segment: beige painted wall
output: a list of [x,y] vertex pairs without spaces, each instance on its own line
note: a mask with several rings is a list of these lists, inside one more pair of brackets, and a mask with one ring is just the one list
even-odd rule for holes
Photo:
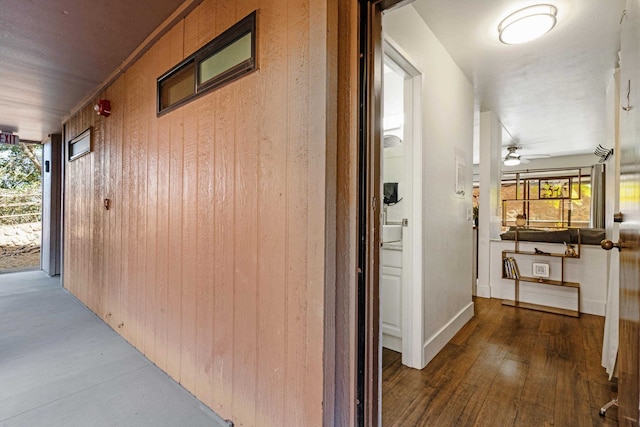
[[[237,425],[286,426],[321,425],[325,374],[333,375],[332,360],[323,361],[324,352],[338,344],[346,361],[339,367],[343,392],[353,385],[352,345],[343,337],[335,342],[332,335],[334,303],[340,299],[343,313],[349,313],[348,301],[330,291],[335,281],[353,281],[332,268],[333,264],[353,265],[353,248],[339,261],[335,255],[335,243],[329,243],[340,212],[353,218],[353,178],[347,170],[336,171],[335,158],[352,159],[356,151],[348,147],[336,149],[337,123],[350,130],[354,120],[347,114],[337,119],[337,34],[353,41],[354,31],[337,28],[338,5],[332,1],[291,1],[284,7],[279,0],[205,1],[163,37],[97,98],[110,99],[113,113],[107,118],[97,116],[88,105],[65,123],[65,142],[93,126],[93,153],[66,164],[64,219],[64,286],[144,354],[224,418],[232,419]],[[155,113],[156,78],[253,10],[258,9],[259,70],[158,118]],[[341,5],[341,19],[354,24],[354,5]],[[333,409],[343,419],[353,419],[350,403]],[[349,73],[353,60],[341,65],[348,87],[354,88]],[[348,94],[339,101],[343,112],[350,110],[355,104]],[[102,206],[107,197],[112,202],[109,211]],[[344,52],[354,47],[348,43],[339,47]],[[347,393],[338,398],[344,403],[351,398]],[[350,225],[344,220],[339,227],[347,231]],[[339,137],[348,141],[353,133]]]

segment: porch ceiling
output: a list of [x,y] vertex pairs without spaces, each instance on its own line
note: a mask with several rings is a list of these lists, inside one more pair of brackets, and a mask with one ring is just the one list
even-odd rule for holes
[[87,97],[122,64],[125,59],[167,18],[182,4],[185,0],[120,0],[98,1],[76,0],[2,0],[0,13],[0,130],[18,133],[22,140],[42,141],[48,134],[60,132],[62,119],[80,102]]

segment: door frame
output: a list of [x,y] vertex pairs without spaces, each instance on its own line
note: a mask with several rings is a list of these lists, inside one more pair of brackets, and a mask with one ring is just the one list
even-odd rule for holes
[[61,241],[62,213],[61,199],[62,189],[62,171],[64,160],[62,153],[62,134],[50,134],[42,144],[43,156],[42,169],[42,221],[41,254],[40,269],[50,276],[60,275],[61,270],[62,248]]
[[381,377],[380,316],[379,312],[380,304],[379,284],[380,270],[380,238],[381,234],[380,213],[380,173],[382,130],[381,116],[382,108],[383,43],[382,26],[382,12],[411,2],[414,0],[359,0],[359,47],[358,98],[359,102],[358,125],[358,200],[357,204],[358,234],[357,263],[358,272],[356,304],[357,319],[356,404],[356,426],[377,426],[381,424]]
[[422,124],[421,118],[422,72],[408,54],[388,34],[383,34],[383,58],[392,62],[404,78],[404,107],[405,117],[404,130],[405,136],[403,142],[405,178],[403,196],[405,205],[404,216],[408,221],[403,227],[402,276],[402,363],[407,366],[418,369],[424,368],[423,347],[423,313],[422,240]]

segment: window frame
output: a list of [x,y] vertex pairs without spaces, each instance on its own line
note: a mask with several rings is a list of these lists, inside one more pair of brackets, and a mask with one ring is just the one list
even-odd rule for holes
[[[91,153],[93,150],[93,136],[92,127],[89,127],[75,137],[71,139],[67,142],[67,160],[70,162]],[[78,152],[72,154],[72,148],[77,144],[86,139],[88,137],[88,143],[87,148],[82,151]]]
[[[211,91],[234,81],[241,77],[258,69],[257,64],[257,10],[254,11],[212,40],[204,46],[159,77],[158,76],[156,90],[157,94],[156,111],[158,117],[163,115]],[[247,34],[251,34],[251,53],[249,58],[237,64],[205,82],[200,83],[200,64],[207,59],[238,41]],[[164,84],[174,76],[191,66],[194,79],[193,93],[163,108],[162,89]]]
[[[558,228],[573,228],[580,227],[573,224],[582,220],[572,218],[569,216],[565,217],[564,212],[572,212],[571,208],[565,209],[565,204],[574,201],[583,200],[582,188],[583,184],[591,185],[591,174],[592,166],[572,167],[553,169],[546,169],[503,172],[500,186],[501,198],[501,226],[505,228],[513,225],[507,217],[507,205],[516,202],[523,202],[522,212],[526,214],[527,227],[530,222],[541,223],[547,220],[531,218],[530,213],[530,202],[552,202],[563,203],[560,208],[563,213],[556,223],[561,223],[561,226],[545,225],[536,227],[549,229]],[[547,197],[541,197],[541,183],[545,181],[568,180],[569,196]],[[516,185],[515,198],[504,198],[502,191],[506,185]],[[536,193],[531,195],[531,183],[537,181]],[[589,222],[591,222],[593,215],[591,203],[589,209]],[[571,194],[575,184],[577,188],[576,195]],[[524,194],[519,193],[522,189]]]

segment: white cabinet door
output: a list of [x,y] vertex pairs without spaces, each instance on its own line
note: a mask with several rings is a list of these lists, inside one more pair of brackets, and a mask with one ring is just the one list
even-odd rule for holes
[[382,333],[382,346],[398,352],[402,352],[402,325],[401,321],[402,317],[402,268],[382,266],[382,276],[380,293],[381,309]]

